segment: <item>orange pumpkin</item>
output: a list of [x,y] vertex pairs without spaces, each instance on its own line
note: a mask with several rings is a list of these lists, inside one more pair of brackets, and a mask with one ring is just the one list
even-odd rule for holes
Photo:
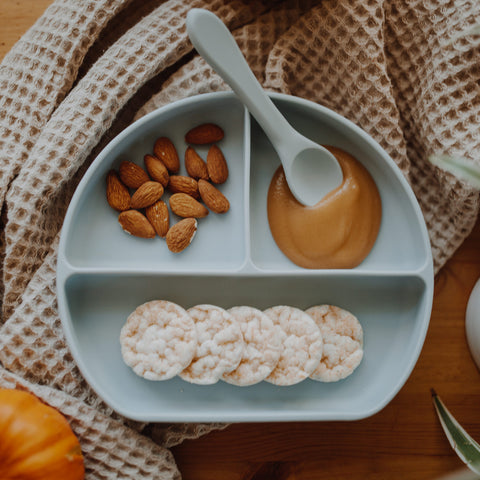
[[37,397],[27,392],[10,389],[0,389],[0,479],[5,480],[80,480],[84,478],[84,463],[79,442],[66,419],[56,410],[40,401]]

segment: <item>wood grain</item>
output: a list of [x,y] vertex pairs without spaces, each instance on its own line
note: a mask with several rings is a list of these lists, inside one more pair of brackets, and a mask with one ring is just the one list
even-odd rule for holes
[[[466,343],[464,325],[465,310],[469,294],[480,274],[480,222],[473,232],[436,278],[433,311],[427,338],[419,360],[407,383],[389,405],[377,414],[364,420],[355,422],[236,424],[197,440],[187,441],[172,449],[185,480],[238,480],[351,479],[430,480],[460,468],[462,464],[450,447],[435,415],[429,391],[433,386],[455,416],[476,439],[480,441],[480,374],[472,360]],[[52,0],[0,0],[0,59],[50,4]]]

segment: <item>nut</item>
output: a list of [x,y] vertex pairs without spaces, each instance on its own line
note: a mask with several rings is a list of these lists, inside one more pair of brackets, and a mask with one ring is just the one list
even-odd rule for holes
[[138,237],[147,238],[155,238],[155,231],[153,227],[148,220],[143,214],[136,210],[127,210],[119,214],[118,220],[123,230],[130,234]]
[[120,164],[119,171],[119,176],[121,180],[127,187],[135,189],[139,188],[142,184],[150,180],[148,174],[138,165],[132,162],[128,161],[124,161]]
[[201,178],[207,180],[208,180],[209,176],[206,163],[204,161],[192,147],[187,147],[185,154],[185,165],[188,175],[193,178],[197,179]]
[[163,188],[167,186],[169,180],[169,176],[168,171],[164,164],[156,157],[148,154],[144,156],[144,161],[147,171],[152,179],[162,184]]
[[170,173],[175,173],[179,171],[180,167],[180,163],[177,151],[174,145],[171,140],[166,137],[162,137],[157,139],[154,145],[154,155],[159,159],[160,159]]
[[225,159],[223,153],[217,145],[212,145],[209,150],[207,156],[207,168],[209,177],[212,182],[216,184],[220,184],[226,181],[228,177],[228,167]]
[[200,179],[198,182],[199,191],[201,198],[207,207],[215,213],[221,214],[226,212],[229,210],[230,206],[228,199],[214,186],[208,182],[204,180]]
[[166,243],[169,250],[175,253],[178,253],[184,250],[192,241],[197,229],[197,220],[194,218],[186,218],[177,223],[170,228],[166,236]]
[[130,195],[128,189],[121,181],[116,171],[110,170],[107,175],[107,186],[106,190],[107,200],[110,206],[114,209],[118,211],[122,211],[130,209]]
[[131,208],[138,209],[147,207],[151,205],[161,198],[164,192],[163,186],[159,182],[149,181],[141,185],[135,192],[132,197],[130,202]]
[[170,197],[169,201],[170,207],[173,213],[181,217],[187,218],[189,217],[202,218],[208,215],[209,212],[207,208],[192,197],[184,193],[175,193]]
[[185,193],[195,198],[199,198],[198,188],[198,184],[196,180],[188,176],[174,175],[175,176],[170,176],[168,188],[172,193]]
[[193,144],[202,145],[217,142],[224,138],[224,133],[222,129],[218,125],[211,123],[206,123],[195,127],[188,131],[185,137],[185,142]]
[[147,207],[145,211],[145,215],[155,230],[158,235],[163,238],[165,237],[169,229],[169,211],[165,201],[159,200],[152,205]]

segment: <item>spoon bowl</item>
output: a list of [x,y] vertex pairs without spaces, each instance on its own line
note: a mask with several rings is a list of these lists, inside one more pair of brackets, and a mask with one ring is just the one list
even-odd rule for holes
[[289,187],[296,199],[305,205],[312,206],[325,196],[332,191],[332,186],[339,186],[342,181],[342,173],[337,167],[338,163],[324,160],[325,152],[316,147],[306,148],[300,151],[294,158],[289,172],[285,174]]
[[214,69],[232,89],[254,117],[265,132],[280,158],[288,185],[292,193],[299,202],[308,206],[314,205],[343,182],[343,173],[337,160],[328,150],[302,135],[289,124],[267,95],[249,67],[235,40],[223,22],[213,13],[203,9],[193,9],[188,12],[186,22],[188,34],[192,43],[198,52]]

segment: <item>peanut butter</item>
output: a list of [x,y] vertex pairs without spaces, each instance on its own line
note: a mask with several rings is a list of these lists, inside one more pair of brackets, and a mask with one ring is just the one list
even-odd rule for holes
[[326,147],[335,155],[342,169],[344,177],[342,184],[313,206],[306,206],[298,202],[289,189],[282,167],[278,168],[273,177],[268,192],[267,206],[270,229],[276,244],[289,259],[299,266],[313,269],[352,268],[358,265],[366,258],[373,246],[379,231],[382,213],[380,196],[374,181],[369,173],[353,156],[338,148]]

